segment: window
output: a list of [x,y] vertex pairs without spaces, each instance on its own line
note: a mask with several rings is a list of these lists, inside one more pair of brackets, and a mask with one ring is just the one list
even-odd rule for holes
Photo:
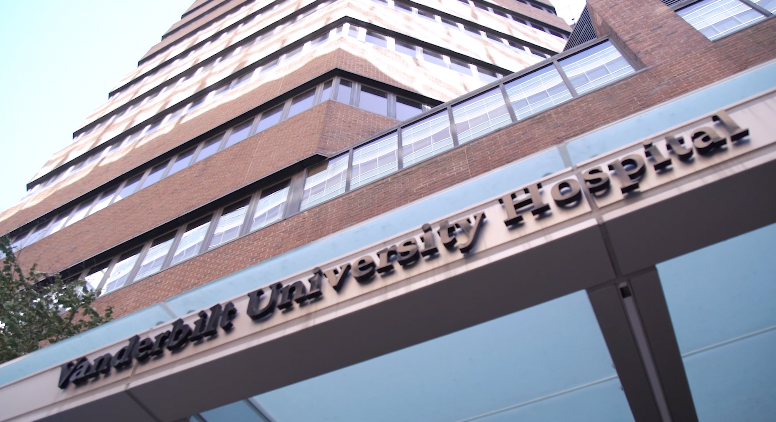
[[117,190],[117,187],[113,187],[115,188],[110,189],[102,194],[98,200],[92,208],[89,213],[89,215],[93,214],[103,209],[109,205],[115,194]]
[[498,79],[498,74],[495,72],[478,66],[477,68],[479,77],[482,80],[486,82],[492,82]]
[[502,38],[501,38],[494,34],[488,33],[486,33],[486,36],[488,40],[497,44],[503,45],[503,43]]
[[396,102],[396,120],[405,120],[415,116],[422,112],[422,105],[421,103],[399,97],[397,97]]
[[530,26],[540,31],[544,32],[544,28],[542,26],[532,23],[531,22]]
[[505,88],[510,102],[518,120],[523,119],[555,105],[566,101],[572,98],[571,94],[554,66],[548,66],[505,84]]
[[423,10],[418,9],[417,14],[418,12],[418,16],[436,22],[436,20],[434,16],[435,15],[431,13]]
[[416,49],[414,45],[397,40],[395,40],[394,48],[396,52],[407,55],[413,58],[416,58]]
[[370,43],[376,45],[380,47],[387,48],[387,40],[385,36],[371,31],[366,31],[365,42]]
[[550,30],[549,29],[549,33],[554,36],[557,37],[564,39],[566,38],[561,34],[557,32]]
[[579,94],[584,93],[623,77],[635,71],[611,43],[607,41],[558,62],[574,87]]
[[321,93],[321,102],[329,100],[331,98],[331,94],[333,83],[332,81],[327,81],[323,86]]
[[22,248],[23,241],[24,241],[29,233],[25,232],[18,236],[17,236],[10,246],[12,251],[17,251]]
[[442,17],[441,16],[441,21],[444,25],[457,29],[459,29],[458,24],[455,22],[449,19]]
[[347,173],[348,159],[348,154],[344,154],[331,160],[310,170],[305,182],[301,206],[301,211],[310,207],[345,192],[345,181]]
[[139,256],[139,250],[136,250],[121,256],[118,261],[114,266],[109,275],[102,292],[104,294],[112,291],[124,286],[129,280],[132,271]]
[[223,134],[221,134],[206,142],[198,154],[195,162],[198,162],[212,155],[218,151],[222,140]]
[[453,143],[451,135],[448,114],[445,112],[439,112],[422,120],[402,129],[402,151],[404,168],[438,154],[453,147]]
[[34,230],[26,240],[22,246],[22,247],[26,247],[34,243],[42,238],[48,225],[47,223],[42,223]]
[[474,2],[476,3],[474,3],[475,8],[482,9],[480,10],[490,11],[488,7],[479,3]]
[[315,95],[315,88],[308,91],[297,96],[292,99],[291,104],[289,109],[288,118],[300,113],[312,107]]
[[185,112],[189,113],[199,108],[202,104],[204,104],[207,97],[203,96],[193,101]]
[[160,270],[171,247],[175,237],[175,232],[172,232],[153,241],[151,246],[145,255],[140,265],[135,281],[154,274]]
[[423,49],[423,57],[426,62],[432,63],[444,67],[448,67],[444,60],[443,56],[441,54]]
[[387,93],[379,90],[364,86],[361,86],[361,89],[359,99],[359,108],[378,114],[385,116],[388,116],[388,102]]
[[351,181],[351,189],[358,187],[384,175],[392,173],[398,170],[398,160],[397,155],[398,147],[397,134],[393,133],[354,149]]
[[266,226],[282,218],[289,191],[289,187],[286,183],[275,188],[263,191],[256,208],[251,224],[250,230],[253,231]]
[[228,138],[224,147],[225,148],[229,147],[247,138],[250,132],[253,123],[253,119],[249,119],[233,128]]
[[220,218],[216,227],[208,248],[213,248],[219,245],[235,238],[240,234],[240,230],[244,222],[249,203],[249,197],[244,200],[225,208]]
[[452,58],[450,58],[450,68],[453,70],[466,75],[472,76],[472,72],[470,68],[468,63]]
[[766,9],[772,13],[776,13],[776,0],[753,0],[753,2]]
[[67,227],[79,221],[85,217],[87,213],[93,202],[93,198],[87,201],[86,201],[78,206],[73,214],[64,227]]
[[297,56],[302,52],[304,45],[302,44],[291,51],[285,54],[284,58],[284,62],[289,60]]
[[144,133],[144,135],[147,135],[154,132],[155,131],[161,126],[162,121],[160,120],[153,123],[148,126],[147,127]]
[[49,228],[46,234],[46,236],[52,235],[60,230],[63,226],[67,218],[70,214],[72,210],[68,210],[68,211],[58,215]]
[[175,160],[172,165],[168,173],[168,177],[187,167],[191,161],[195,148],[192,148],[187,151],[180,153]]
[[198,253],[210,225],[210,221],[211,217],[206,217],[196,222],[189,224],[178,245],[171,262],[172,265],[192,257]]
[[115,203],[121,200],[134,193],[138,186],[140,180],[143,174],[135,176],[127,181],[116,196],[113,203]]
[[316,47],[324,43],[328,40],[329,36],[329,32],[325,34],[316,38],[311,41],[311,47]]
[[100,285],[107,271],[110,262],[105,262],[101,264],[93,267],[92,267],[84,278],[86,282],[88,288],[93,291],[97,289]]
[[351,95],[352,89],[352,82],[344,79],[340,79],[336,95],[336,101],[346,104],[350,104]]
[[234,82],[231,88],[231,89],[235,89],[245,83],[250,81],[254,73],[250,72],[249,72],[237,78]]
[[261,66],[260,73],[261,74],[265,73],[277,67],[278,63],[278,59],[275,59]]
[[353,38],[358,39],[358,27],[352,26],[354,25],[349,25],[349,27],[347,35]]
[[394,7],[397,9],[410,13],[412,12],[412,8],[408,5],[400,2],[394,2]]
[[478,37],[481,37],[481,33],[479,29],[472,27],[468,25],[464,24],[463,26],[464,30]]
[[139,189],[143,189],[159,181],[162,177],[166,168],[168,163],[166,162],[157,166],[152,168],[150,172]]
[[452,107],[453,116],[460,145],[480,136],[484,135],[509,124],[511,120],[505,103],[500,88],[496,88],[487,92],[458,104]]
[[278,123],[280,120],[284,105],[281,104],[273,108],[262,113],[260,120],[257,127],[256,133],[260,132]]
[[546,56],[544,53],[540,52],[537,50],[530,48],[529,47],[530,52],[534,55],[539,57],[546,58]]
[[705,0],[679,10],[678,9],[677,14],[709,39],[713,40],[723,36],[731,32],[750,25],[766,17],[762,14],[737,0]]
[[505,13],[495,9],[492,9],[492,12],[497,15],[508,19],[509,15]]

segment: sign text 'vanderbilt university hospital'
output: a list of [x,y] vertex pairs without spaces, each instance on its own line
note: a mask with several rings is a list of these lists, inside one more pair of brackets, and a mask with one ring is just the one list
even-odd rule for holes
[[233,322],[243,314],[258,323],[268,320],[276,312],[289,312],[322,299],[325,290],[323,284],[328,283],[338,294],[351,277],[358,284],[367,285],[377,277],[391,277],[398,266],[402,268],[421,266],[443,254],[472,254],[485,221],[503,221],[506,231],[525,225],[526,219],[552,219],[554,212],[573,209],[586,202],[612,195],[631,196],[640,193],[640,183],[647,177],[668,177],[678,166],[692,167],[697,165],[696,155],[704,157],[726,154],[748,140],[749,129],[740,127],[724,110],[714,114],[708,124],[694,128],[685,136],[667,135],[658,141],[647,140],[641,144],[642,148],[603,164],[582,167],[572,176],[548,183],[532,183],[500,198],[501,215],[487,215],[483,210],[454,221],[444,220],[435,225],[423,224],[419,233],[350,262],[328,268],[317,267],[304,279],[283,284],[279,282],[248,293],[247,307],[238,310],[234,303],[217,304],[206,310],[199,311],[192,324],[177,319],[169,329],[156,335],[143,338],[137,335],[131,337],[123,347],[113,354],[107,353],[90,360],[85,357],[61,365],[58,387],[65,390],[71,383],[77,386],[110,374],[112,370],[123,371],[137,363],[142,365],[152,359],[161,359],[168,353],[176,353],[187,347],[196,347],[202,343],[230,333],[233,328]]

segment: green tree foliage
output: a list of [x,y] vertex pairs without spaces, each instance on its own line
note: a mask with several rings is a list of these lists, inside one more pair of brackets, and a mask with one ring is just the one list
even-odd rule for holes
[[25,274],[10,246],[8,239],[4,237],[0,241],[0,251],[6,255],[0,273],[0,364],[36,350],[46,345],[57,342],[111,320],[112,316],[112,308],[108,308],[103,316],[91,306],[100,293],[90,290],[84,279],[65,283],[59,274],[52,275],[36,272],[35,265]]

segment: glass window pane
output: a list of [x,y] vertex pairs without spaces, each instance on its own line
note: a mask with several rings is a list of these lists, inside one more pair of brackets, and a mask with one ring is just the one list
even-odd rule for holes
[[548,66],[505,84],[506,90],[514,111],[518,120],[526,118],[543,110],[571,99],[571,94],[554,66]]
[[455,29],[459,29],[457,23],[449,19],[442,17],[441,18],[441,22],[445,25]]
[[25,241],[22,247],[28,246],[43,238],[43,235],[48,226],[48,223],[43,223],[36,228]]
[[140,180],[142,177],[142,173],[128,180],[116,196],[113,203],[115,203],[123,199],[132,194],[136,191]]
[[358,27],[355,26],[351,24],[349,27],[347,35],[355,39],[359,38],[358,37],[358,31],[359,33]]
[[209,217],[196,223],[191,224],[187,230],[183,235],[180,242],[177,247],[172,259],[171,264],[172,265],[192,257],[198,253],[210,224],[210,219]]
[[444,60],[441,54],[423,49],[423,57],[426,62],[432,63],[444,67],[448,67]]
[[228,138],[224,147],[225,148],[229,147],[247,138],[250,132],[253,122],[253,118],[248,120],[234,127],[231,132]]
[[315,93],[315,89],[313,89],[308,91],[293,98],[289,109],[288,118],[300,113],[312,107],[314,99]]
[[167,176],[170,176],[185,168],[189,165],[192,156],[195,150],[195,147],[189,150],[179,154],[176,158],[169,171]]
[[264,227],[282,218],[290,187],[286,186],[276,189],[271,189],[266,192],[262,192],[262,195],[259,201],[251,223],[251,231]]
[[136,251],[125,257],[122,257],[113,267],[102,291],[103,294],[110,292],[124,286],[128,281],[131,272],[134,267],[139,255],[139,251]]
[[751,421],[772,420],[776,410],[776,361],[772,358],[776,352],[776,309],[773,305],[776,294],[776,262],[773,258],[773,252],[776,248],[776,225],[771,225],[656,265],[658,271],[686,372],[699,420],[704,422]]
[[406,99],[397,96],[396,105],[396,120],[405,120],[415,116],[422,112],[422,104],[418,102]]
[[329,100],[331,98],[331,94],[333,83],[332,81],[327,81],[329,82],[324,83],[322,90],[321,97],[321,102]]
[[398,161],[397,157],[398,147],[397,133],[393,133],[354,149],[353,158],[353,165],[351,179],[351,190],[357,187],[370,182],[375,179],[394,172],[398,170]]
[[67,222],[65,228],[73,224],[74,224],[82,219],[86,216],[89,209],[94,201],[94,198],[86,201],[78,206],[75,211],[71,217]]
[[346,104],[350,104],[351,95],[352,89],[352,82],[344,79],[340,79],[338,86],[336,97],[336,101]]
[[239,203],[226,208],[219,219],[212,238],[210,242],[209,248],[213,248],[237,237],[244,222],[246,213],[248,208],[249,200],[247,199]]
[[[634,420],[619,381],[598,323],[586,293],[578,292],[481,324],[253,397],[276,421],[291,422],[307,421],[370,422],[419,421],[533,422],[629,422]],[[305,398],[305,406],[298,406],[300,396]]]
[[84,279],[86,282],[88,288],[93,291],[98,288],[106,273],[108,268],[109,262],[105,262],[90,269],[87,275]]
[[434,19],[434,14],[423,10],[418,9],[418,13],[417,11],[419,17],[424,18],[431,21],[436,22],[435,17]]
[[301,210],[304,210],[312,206],[345,192],[345,185],[347,172],[348,158],[348,154],[344,154],[330,160],[324,165],[320,166],[315,169],[310,171],[305,181],[303,196],[301,204]]
[[394,2],[394,7],[399,10],[402,11],[410,13],[412,12],[412,10],[411,6],[408,5],[400,2]]
[[397,40],[395,40],[395,44],[394,48],[396,52],[407,55],[413,58],[416,58],[416,50],[414,45]]
[[267,72],[277,67],[278,63],[278,59],[275,59],[261,66],[260,74],[266,73]]
[[195,110],[205,103],[206,97],[207,96],[203,96],[193,101],[190,105],[186,111],[187,113],[191,112]]
[[712,41],[728,33],[750,25],[765,18],[765,16],[746,5],[736,0],[706,0],[694,4],[690,6],[677,11],[677,14]]
[[175,234],[174,232],[155,240],[143,259],[140,265],[135,281],[154,274],[160,270],[174,240]]
[[17,251],[22,248],[22,244],[25,239],[27,238],[28,232],[25,232],[18,236],[17,236],[10,246],[13,251]]
[[511,119],[502,95],[500,89],[497,88],[472,98],[462,103],[453,106],[452,111],[458,137],[459,144],[463,144],[471,140],[484,135],[511,123]]
[[90,215],[95,213],[103,209],[109,205],[111,200],[117,191],[117,187],[115,187],[103,193],[95,204],[90,211]]
[[380,47],[387,48],[387,38],[383,35],[376,33],[372,31],[366,31],[365,42],[370,43],[376,45]]
[[60,230],[63,226],[70,214],[72,210],[68,210],[68,211],[58,215],[49,228],[46,234],[46,236],[52,235]]
[[450,68],[453,70],[466,75],[472,76],[472,72],[470,68],[468,63],[456,59],[450,58]]
[[140,189],[147,187],[157,182],[161,179],[165,169],[166,169],[168,163],[163,163],[153,168],[148,175],[144,181]]
[[197,156],[196,163],[216,153],[219,149],[223,135],[221,134],[210,140],[206,141],[204,145]]
[[249,73],[245,74],[236,79],[231,87],[231,89],[235,89],[246,83],[250,81],[253,75],[252,71]]
[[311,48],[314,48],[326,42],[329,38],[329,33],[327,33],[323,35],[316,38],[311,41]]
[[776,0],[753,0],[754,2],[755,3],[764,8],[768,10],[772,13],[776,13]]
[[388,104],[387,93],[373,88],[367,87],[362,85],[359,100],[359,108],[378,114],[386,116],[388,115]]
[[634,72],[634,70],[611,43],[607,41],[562,60],[559,63],[577,92],[581,94],[612,82]]
[[403,165],[407,167],[425,159],[438,154],[453,147],[453,143],[451,135],[448,115],[446,111],[435,114],[402,129],[402,143]]
[[280,120],[284,105],[282,104],[262,113],[259,123],[257,127],[256,133],[260,132],[278,123]]
[[498,74],[495,72],[491,70],[480,67],[477,67],[478,73],[480,79],[486,82],[492,82],[498,79]]

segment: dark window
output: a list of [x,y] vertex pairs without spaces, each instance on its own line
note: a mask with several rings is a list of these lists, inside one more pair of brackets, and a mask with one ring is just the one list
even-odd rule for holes
[[336,97],[336,101],[346,104],[350,104],[350,101],[352,89],[352,82],[347,80],[341,79],[338,87]]
[[427,19],[434,21],[436,21],[433,13],[428,12],[423,10],[418,9],[418,16]]
[[472,73],[468,63],[456,59],[450,58],[450,68],[456,71],[467,75],[472,76]]
[[503,17],[508,18],[508,14],[505,13],[495,9],[492,9],[493,13],[499,16]]
[[398,9],[407,12],[411,12],[412,11],[410,6],[403,3],[398,2],[394,2],[394,6]]
[[463,25],[465,30],[468,32],[469,32],[478,36],[481,36],[480,30],[476,28],[472,27],[468,25]]
[[321,102],[328,100],[329,100],[331,96],[331,92],[333,84],[332,81],[327,81],[329,82],[324,83],[322,90],[321,97]]
[[453,28],[458,29],[458,27],[457,23],[453,21],[443,17],[442,16],[441,21],[442,23]]
[[387,97],[387,93],[385,92],[368,87],[362,86],[361,89],[359,101],[359,107],[365,110],[382,115],[387,116],[387,110],[388,104]]
[[423,52],[423,57],[426,62],[429,62],[443,67],[447,67],[447,64],[445,63],[442,55],[436,52],[428,51],[424,49]]
[[486,82],[491,82],[497,79],[498,79],[498,75],[495,72],[488,69],[485,69],[481,67],[478,67],[478,72],[481,80],[485,81]]
[[397,97],[396,104],[396,120],[405,120],[415,116],[422,112],[422,107],[421,103],[399,97]]

